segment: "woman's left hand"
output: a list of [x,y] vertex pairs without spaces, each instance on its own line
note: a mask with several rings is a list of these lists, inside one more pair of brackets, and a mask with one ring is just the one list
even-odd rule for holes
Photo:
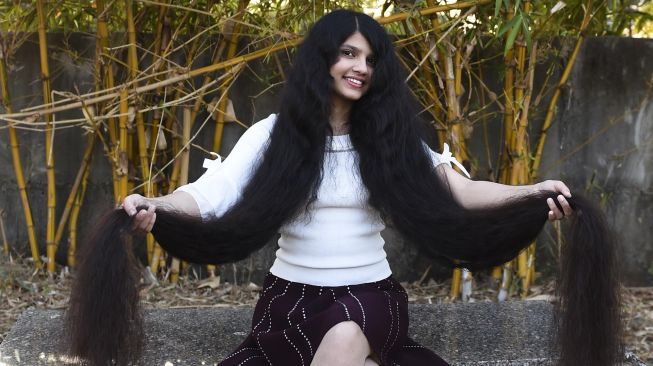
[[570,216],[573,212],[573,210],[569,204],[565,197],[570,198],[571,194],[569,189],[562,181],[548,180],[535,184],[535,189],[542,191],[553,191],[562,193],[556,197],[562,208],[562,212],[551,197],[546,200],[550,210],[548,214],[548,219],[551,221],[560,220],[566,216]]

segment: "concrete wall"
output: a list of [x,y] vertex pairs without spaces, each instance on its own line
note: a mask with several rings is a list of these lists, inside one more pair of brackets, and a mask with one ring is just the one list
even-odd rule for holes
[[[609,219],[621,242],[626,283],[633,285],[652,284],[653,276],[648,270],[653,263],[653,175],[653,102],[650,91],[653,75],[653,40],[614,38],[593,38],[586,41],[570,79],[559,101],[556,119],[550,131],[541,168],[541,179],[562,179],[569,184],[573,192],[584,192],[592,181],[592,194],[604,202]],[[92,54],[94,50],[94,39],[81,35],[73,35],[65,39],[61,35],[51,34],[50,66],[53,71],[53,90],[74,91],[76,86],[82,93],[92,89]],[[250,66],[251,70],[240,76],[231,92],[237,115],[241,121],[251,124],[276,110],[278,87],[270,89],[259,95],[266,87],[260,80],[276,81],[273,63],[253,62]],[[44,253],[46,182],[44,163],[44,134],[20,130],[21,153],[40,244]],[[27,253],[27,242],[21,206],[14,177],[6,128],[0,130],[0,188],[0,208],[6,212],[4,219],[9,241],[16,247]],[[38,50],[33,40],[22,46],[11,61],[9,75],[14,110],[41,103],[41,91]],[[84,139],[80,127],[57,130],[55,137],[55,157],[59,216],[82,157]],[[112,199],[109,164],[99,146],[96,150],[80,227],[80,235],[84,235],[100,213],[112,205]],[[490,165],[495,168],[499,147],[501,124],[499,118],[470,123],[470,148],[478,166],[476,176],[481,179],[491,174]],[[386,248],[396,276],[401,280],[413,280],[420,277],[431,263],[388,229],[384,234],[387,242]],[[273,243],[237,265],[222,266],[223,276],[234,281],[258,281],[272,263],[275,247]],[[501,90],[500,60],[484,69],[485,79],[492,90]],[[244,129],[236,124],[226,125],[222,154],[226,155]],[[560,64],[570,49],[571,42],[565,41],[561,46],[563,57],[538,65],[536,83],[540,85],[551,63]],[[548,93],[538,106],[534,106],[531,137],[534,142],[547,104]],[[202,151],[192,150],[190,180],[196,179],[201,173]],[[540,259],[556,252],[549,235],[545,231],[540,242]],[[213,125],[209,122],[196,142],[205,147],[210,147],[213,134]],[[76,118],[81,116],[78,110],[57,114],[57,119]],[[56,258],[61,263],[65,262],[65,238]],[[483,123],[493,145],[488,150],[484,144]],[[64,42],[77,51],[77,55],[63,51]],[[195,65],[208,64],[207,55],[196,59]],[[556,80],[562,65],[558,65],[551,80]],[[432,267],[432,273],[447,273],[436,266]],[[198,126],[206,115],[199,115]]]

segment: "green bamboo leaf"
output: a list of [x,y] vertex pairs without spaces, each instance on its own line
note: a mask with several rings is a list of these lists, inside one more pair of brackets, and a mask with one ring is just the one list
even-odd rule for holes
[[502,36],[509,30],[513,28],[514,28],[515,24],[519,21],[518,17],[513,17],[511,20],[506,23],[503,24],[500,29],[498,33],[497,32],[497,37],[501,37]]
[[501,6],[501,0],[496,0],[495,3],[495,8],[494,17],[497,18],[499,14]]
[[506,46],[504,52],[504,57],[508,54],[509,50],[513,47],[516,37],[519,32],[520,28],[522,28],[521,18],[522,18],[520,13],[519,15],[515,16],[515,19],[518,19],[515,23],[510,32],[506,42]]

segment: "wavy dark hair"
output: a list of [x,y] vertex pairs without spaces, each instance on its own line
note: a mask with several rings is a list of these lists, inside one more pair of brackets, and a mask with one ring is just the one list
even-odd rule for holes
[[[332,79],[327,70],[336,62],[340,45],[355,32],[360,32],[370,44],[376,60],[369,91],[352,106],[349,121],[351,141],[357,153],[362,181],[369,193],[369,203],[383,219],[431,257],[474,270],[495,266],[510,260],[533,241],[546,222],[548,209],[545,199],[556,196],[556,192],[542,192],[514,198],[496,207],[471,210],[463,208],[452,196],[446,181],[434,166],[420,132],[417,104],[404,81],[405,76],[388,35],[376,21],[361,13],[339,9],[323,17],[315,24],[299,48],[283,92],[278,118],[272,130],[269,144],[239,200],[221,216],[205,220],[162,207],[157,207],[157,219],[152,232],[161,246],[173,256],[196,263],[222,263],[240,260],[267,243],[284,223],[290,222],[309,209],[320,185],[327,137],[332,134],[329,122]],[[138,306],[136,261],[131,257],[131,218],[121,209],[109,211],[96,227],[96,231],[84,248],[67,315],[71,354],[86,359],[91,365],[105,365],[112,361],[122,365],[138,358],[142,342],[142,321]],[[565,366],[585,364],[605,366],[614,364],[621,355],[621,319],[614,242],[601,211],[590,202],[577,195],[569,200],[576,211],[561,267],[558,304],[560,364]]]

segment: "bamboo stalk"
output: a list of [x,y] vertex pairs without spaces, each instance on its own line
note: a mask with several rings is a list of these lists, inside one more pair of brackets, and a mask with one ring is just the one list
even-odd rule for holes
[[[127,32],[129,45],[128,50],[128,61],[129,75],[132,80],[137,79],[139,71],[136,34],[133,13],[133,0],[125,0],[126,14]],[[146,185],[143,191],[144,195],[147,197],[150,191],[149,182],[149,169],[146,138],[143,116],[137,109],[135,112],[135,121],[137,137],[138,149],[141,171],[141,176]],[[134,82],[133,87],[137,88],[138,84]]]
[[[537,43],[535,43],[532,48],[529,60],[529,66],[527,74],[520,79],[521,90],[525,92],[518,95],[521,99],[519,104],[520,108],[517,128],[515,140],[517,144],[514,151],[513,168],[511,174],[511,184],[518,185],[532,183],[528,162],[529,151],[527,131],[528,125],[528,118],[533,87],[534,77],[534,69],[536,62]],[[522,282],[522,297],[527,296],[531,282],[529,278],[532,267],[533,260],[529,258],[533,255],[533,251],[529,249],[521,252],[518,257],[518,272]],[[530,1],[524,2],[524,11],[529,10],[530,5]],[[519,74],[523,76],[523,64],[518,64]],[[535,242],[530,246],[534,248]]]
[[464,302],[470,302],[473,289],[472,287],[473,281],[473,277],[470,271],[466,269],[462,269],[461,282],[461,300]]
[[[504,139],[499,168],[500,169],[499,180],[502,183],[509,183],[510,179],[510,170],[511,158],[510,153],[513,139],[512,130],[514,115],[514,52],[511,46],[504,58],[505,75],[504,80],[504,117],[503,121],[504,135]],[[506,22],[510,21],[515,16],[510,6],[506,18]]]
[[[516,66],[515,71],[517,76],[515,81],[514,90],[514,95],[515,105],[513,109],[517,109],[515,116],[516,121],[511,122],[512,134],[512,140],[510,146],[510,153],[512,163],[510,174],[510,185],[522,185],[528,183],[528,144],[526,132],[528,121],[528,105],[530,102],[530,97],[532,84],[528,84],[528,79],[525,68],[526,56],[526,47],[524,39],[524,32],[521,31],[515,44],[516,52]],[[528,256],[527,251],[521,251],[517,257],[517,272],[522,281],[522,290],[527,292],[529,290],[523,287],[528,269]],[[530,1],[525,1],[522,14],[528,14],[530,7]],[[530,59],[530,66],[535,65],[535,58]],[[528,101],[525,101],[525,93],[528,93]],[[526,91],[527,84],[531,86],[530,90]]]
[[419,15],[426,16],[445,11],[470,8],[476,6],[488,4],[492,2],[492,0],[472,0],[470,1],[461,1],[451,4],[432,6],[412,12],[405,12],[394,14],[390,16],[379,18],[376,20],[381,24],[387,24],[399,21],[404,20],[415,15],[415,13],[419,13]]
[[572,52],[568,60],[562,75],[550,100],[547,110],[546,116],[539,136],[535,153],[535,158],[532,164],[531,174],[534,179],[538,179],[538,172],[542,154],[548,131],[552,123],[555,112],[560,94],[569,77],[577,59],[578,54],[585,38],[584,32],[589,24],[592,17],[592,8],[593,2],[592,0],[588,0],[583,20],[579,31],[579,35]]
[[460,268],[454,268],[452,276],[452,281],[449,295],[451,299],[456,299],[460,293],[461,291],[461,287],[462,269]]
[[[47,214],[46,237],[47,269],[49,273],[53,273],[55,269],[55,255],[56,245],[55,241],[56,209],[56,193],[53,148],[53,134],[54,134],[51,115],[47,112],[44,116],[46,122],[45,135],[45,156],[47,183]],[[50,93],[51,89],[50,84],[50,77],[47,48],[45,12],[43,0],[37,0],[36,4],[38,21],[39,49],[43,91],[43,99],[45,104],[51,103]]]
[[[429,61],[424,63],[420,69],[421,78],[414,79],[423,90],[425,104],[434,106],[427,111],[432,115],[434,127],[443,121],[444,108],[439,100],[436,85],[438,67],[437,58],[431,57]],[[403,46],[414,50],[418,60],[422,59],[423,56],[429,54],[429,49],[424,42],[414,42]],[[411,22],[417,33],[421,34],[425,33],[417,18],[412,18]],[[446,141],[446,128],[435,128],[439,141]],[[429,21],[433,31],[437,31],[441,28],[436,16]],[[410,35],[410,30],[406,21],[402,22],[406,35]],[[427,2],[428,6],[433,6],[433,0]],[[438,55],[439,50],[434,54]],[[431,40],[430,36],[427,40]],[[405,62],[403,63],[408,68]]]
[[[236,55],[241,24],[237,21],[241,20],[245,12],[244,11],[250,0],[239,0],[237,13],[234,17],[236,22],[229,38],[229,45],[226,57],[227,60],[232,58]],[[225,120],[225,112],[229,98],[222,98],[217,109],[218,112],[215,120],[216,124],[213,143],[213,151],[218,152],[220,151]],[[223,90],[219,93],[224,94],[227,90]]]
[[[103,85],[103,88],[110,90],[114,88],[113,63],[110,56],[108,58],[106,53],[109,48],[109,37],[107,24],[106,20],[107,16],[107,12],[104,6],[104,0],[95,0],[97,15],[97,35],[98,33],[96,56],[96,86]],[[116,119],[111,116],[106,122],[109,133],[109,142],[108,151],[113,151],[117,140],[117,126]],[[112,167],[111,171],[113,182],[114,201],[118,202],[119,193],[118,189],[119,185],[119,180],[116,171],[116,159],[109,159],[110,163]],[[102,104],[99,104],[97,110],[102,112]],[[99,91],[97,87],[95,92]]]
[[[466,161],[468,157],[466,152],[464,135],[460,121],[459,99],[456,93],[456,75],[453,63],[454,56],[452,54],[460,51],[459,49],[453,50],[451,45],[449,44],[445,53],[444,64],[447,110],[447,121],[450,137],[453,144],[454,154],[460,158],[462,162]],[[453,273],[451,293],[453,298],[457,297],[457,294],[461,292],[462,288],[463,269],[456,268]],[[466,273],[466,277],[471,278],[471,273]]]
[[[19,143],[16,131],[11,122],[8,127],[8,132],[10,141],[12,158],[13,165],[24,215],[28,239],[32,257],[36,267],[41,267],[41,263],[38,245],[36,237],[34,224],[27,192],[21,160],[19,148]],[[10,93],[8,87],[8,81],[5,63],[5,53],[0,45],[0,86],[2,102],[5,112],[12,113],[12,107]]]
[[509,297],[510,287],[512,280],[512,273],[513,267],[512,260],[503,265],[503,273],[502,280],[499,292],[497,298],[498,301],[505,301]]
[[[514,72],[515,66],[514,45],[506,53],[504,57],[504,66],[505,70],[504,85],[504,105],[503,128],[504,136],[503,147],[501,151],[498,169],[499,182],[509,184],[511,179],[512,153],[514,144],[513,135],[514,111],[515,106],[514,99]],[[500,290],[498,296],[498,301],[504,301],[508,296],[509,287],[512,282],[513,268],[512,261],[503,265],[502,279]],[[514,17],[514,11],[512,7],[512,2],[508,1],[505,22],[509,22]],[[506,42],[509,35],[505,34]]]
[[128,114],[129,107],[128,102],[128,93],[126,89],[121,91],[120,106],[119,129],[118,152],[118,167],[117,174],[119,178],[119,197],[118,202],[122,202],[126,196],[128,191],[128,170],[129,162],[127,152],[128,130],[127,132]]
[[81,189],[77,193],[72,209],[69,222],[68,253],[68,259],[67,263],[69,267],[75,267],[76,263],[77,234],[77,225],[82,203],[84,198],[87,187],[88,176],[89,176],[91,169],[90,162],[87,169],[84,172],[82,179]]
[[85,151],[77,174],[64,208],[64,212],[60,218],[56,231],[55,238],[55,252],[60,242],[73,205],[77,198],[79,189],[82,183],[82,179],[87,176],[86,171],[90,168],[90,164],[92,157],[92,155],[96,140],[96,134],[89,134],[87,137],[87,142]]
[[2,237],[3,243],[3,251],[5,255],[9,255],[9,243],[6,234],[4,226],[4,210],[0,209],[0,233]]
[[151,257],[149,261],[150,265],[149,266],[151,273],[156,276],[159,270],[159,267],[160,259],[162,255],[162,249],[159,244],[155,242]]
[[[189,153],[189,149],[187,146],[190,139],[191,118],[191,112],[190,108],[186,107],[183,110],[182,142],[185,147],[181,156],[179,184],[182,185],[186,184],[188,181]],[[179,268],[180,262],[178,258],[172,258],[170,281],[177,284],[179,275]]]

